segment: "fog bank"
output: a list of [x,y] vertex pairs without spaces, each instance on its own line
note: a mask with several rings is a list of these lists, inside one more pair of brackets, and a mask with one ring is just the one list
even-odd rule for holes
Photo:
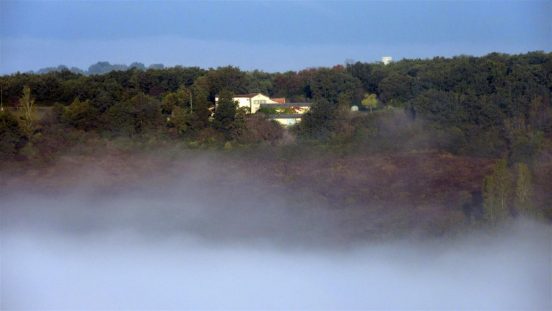
[[375,239],[352,238],[351,232],[373,230],[346,221],[324,203],[306,195],[233,172],[219,171],[217,175],[204,168],[201,173],[189,170],[171,177],[150,176],[148,180],[117,187],[102,187],[105,179],[101,172],[88,173],[99,177],[79,182],[56,191],[39,191],[30,187],[19,187],[17,191],[7,191],[0,203],[1,245],[0,306],[2,310],[55,309],[286,309],[413,309],[544,310],[552,308],[552,234],[549,226],[522,220],[491,230],[475,230],[452,237],[414,238],[408,234],[397,238]]
[[361,247],[345,251],[301,250],[287,250],[265,245],[241,245],[237,244],[206,246],[198,240],[188,239],[157,241],[145,241],[127,233],[101,234],[86,238],[26,234],[19,232],[4,232],[2,252],[2,309],[301,309],[484,309],[501,310],[508,309],[545,310],[551,307],[551,288],[550,232],[524,223],[504,235],[477,239],[473,236],[450,243],[435,241],[412,243],[397,242]]

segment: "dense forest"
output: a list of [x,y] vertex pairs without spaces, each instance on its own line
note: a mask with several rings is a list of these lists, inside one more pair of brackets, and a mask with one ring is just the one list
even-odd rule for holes
[[[28,161],[47,163],[75,146],[125,140],[149,145],[178,144],[191,148],[239,150],[263,147],[277,149],[276,155],[290,158],[307,155],[306,149],[351,156],[380,154],[395,155],[404,153],[429,152],[486,161],[485,176],[478,176],[479,190],[468,189],[459,202],[468,217],[479,217],[473,206],[492,207],[493,213],[485,216],[491,222],[508,210],[505,200],[516,200],[517,208],[510,213],[538,213],[552,220],[552,186],[549,182],[552,166],[552,53],[532,52],[520,55],[490,54],[482,57],[460,56],[451,58],[407,59],[387,64],[358,62],[326,68],[316,68],[278,73],[244,71],[232,66],[216,68],[145,66],[141,64],[111,68],[105,61],[87,72],[61,66],[38,73],[17,73],[0,77],[3,110],[0,114],[0,155],[4,163]],[[261,113],[250,115],[236,107],[232,99],[233,94],[260,92],[273,97],[284,97],[293,102],[312,102],[312,108],[295,128],[284,129]],[[214,110],[214,96],[220,96],[219,106]],[[358,106],[361,111],[352,111],[351,106]]]

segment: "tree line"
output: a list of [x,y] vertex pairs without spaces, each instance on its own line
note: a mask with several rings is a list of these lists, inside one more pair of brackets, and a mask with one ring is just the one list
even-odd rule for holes
[[[147,68],[139,64],[113,71],[99,68],[96,74],[86,75],[63,68],[42,74],[18,73],[0,77],[3,106],[19,107],[25,86],[29,87],[37,106],[52,106],[54,111],[53,121],[77,130],[108,132],[115,135],[136,135],[152,129],[168,128],[179,134],[190,137],[215,135],[224,128],[221,135],[227,140],[236,139],[248,117],[238,110],[230,109],[224,113],[235,114],[226,118],[210,118],[216,96],[225,92],[232,94],[260,92],[273,97],[285,97],[292,102],[305,101],[313,103],[312,109],[294,131],[300,138],[325,142],[382,140],[397,133],[385,133],[380,120],[391,119],[387,114],[400,112],[406,118],[402,121],[423,124],[423,131],[432,133],[440,148],[454,153],[501,157],[506,155],[511,162],[530,161],[543,147],[552,134],[552,53],[532,52],[525,54],[513,55],[494,53],[481,57],[461,56],[449,58],[438,57],[431,59],[407,59],[389,64],[356,62],[327,68],[311,68],[303,70],[274,73],[259,71],[243,71],[233,66],[205,69],[195,67]],[[353,118],[349,112],[353,105],[370,112]],[[96,67],[110,67],[110,64],[98,63]]]
[[[552,53],[532,52],[520,55],[492,54],[481,57],[462,56],[445,58],[403,60],[389,64],[356,62],[327,68],[316,68],[278,73],[244,71],[232,66],[204,69],[198,67],[144,68],[138,65],[125,68],[87,75],[62,68],[41,74],[19,73],[0,77],[2,108],[0,112],[0,159],[49,157],[89,139],[136,138],[179,140],[198,145],[240,145],[277,144],[285,135],[285,131],[262,112],[250,116],[231,99],[235,94],[260,92],[273,97],[285,97],[291,102],[312,102],[312,108],[303,118],[302,122],[289,131],[300,143],[327,146],[343,152],[392,152],[422,149],[435,149],[456,154],[500,159],[484,181],[479,194],[472,195],[472,203],[465,205],[470,214],[478,214],[477,218],[493,223],[519,214],[535,214],[532,176],[544,154],[552,157]],[[45,107],[48,112],[39,117],[37,110]],[[214,107],[215,96],[219,96],[218,107]]]

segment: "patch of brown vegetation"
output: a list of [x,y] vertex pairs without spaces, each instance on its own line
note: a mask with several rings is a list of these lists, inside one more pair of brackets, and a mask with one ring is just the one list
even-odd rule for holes
[[[480,191],[483,179],[490,171],[495,161],[491,159],[452,155],[435,151],[387,154],[358,154],[336,155],[332,153],[287,157],[270,152],[259,155],[253,150],[250,155],[202,151],[160,151],[133,152],[105,146],[93,154],[64,156],[49,165],[22,170],[8,177],[4,172],[0,192],[18,189],[30,189],[47,192],[56,192],[75,187],[90,188],[101,193],[111,193],[140,184],[162,185],[176,179],[199,175],[220,187],[232,188],[259,181],[290,194],[296,201],[289,203],[313,208],[310,203],[315,202],[321,213],[328,213],[341,224],[342,228],[354,236],[374,235],[390,232],[387,228],[392,226],[396,230],[411,230],[415,228],[439,234],[466,222],[461,206],[470,201],[473,192]],[[539,200],[544,200],[543,190],[550,181],[544,177],[552,172],[552,164],[543,168],[535,178],[538,185]]]

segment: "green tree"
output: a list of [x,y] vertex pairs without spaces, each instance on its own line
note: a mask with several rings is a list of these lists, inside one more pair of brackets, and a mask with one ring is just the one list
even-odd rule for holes
[[494,165],[492,174],[485,177],[483,186],[484,208],[484,216],[487,221],[492,224],[495,224],[509,215],[509,201],[511,200],[512,192],[512,178],[507,166],[507,162],[505,159],[501,159]]
[[335,122],[337,115],[337,107],[329,102],[328,100],[320,99],[311,106],[311,110],[304,114],[303,118],[298,127],[298,134],[304,138],[319,139],[323,140],[329,138],[335,129]]
[[67,107],[63,113],[61,119],[63,123],[78,129],[87,130],[95,129],[97,126],[97,121],[99,114],[98,112],[89,100],[84,101],[80,101],[78,97],[76,97],[72,104]]
[[154,98],[143,93],[138,94],[129,100],[132,107],[132,110],[136,132],[140,133],[146,130],[154,129],[163,124],[163,117],[162,119],[160,104],[158,100]]
[[26,141],[25,135],[18,122],[16,118],[6,110],[7,111],[0,111],[0,159],[10,159],[14,157],[21,148],[25,145]]
[[515,197],[515,206],[518,213],[522,215],[531,216],[535,216],[535,211],[532,199],[533,194],[531,173],[528,167],[525,163],[518,163],[516,166],[516,174]]
[[390,104],[391,103],[396,105],[407,101],[412,98],[413,94],[413,78],[408,75],[406,75],[396,72],[392,72],[379,83],[380,97],[384,103]]
[[306,88],[306,96],[317,100],[322,98],[332,103],[337,103],[340,94],[347,92],[351,94],[355,98],[354,102],[357,103],[362,95],[362,87],[360,81],[344,71],[336,68],[332,69],[323,68],[315,71],[309,74],[308,81]]
[[106,112],[108,108],[112,106],[117,102],[114,98],[114,94],[104,90],[100,90],[96,95],[92,101],[91,103],[94,108],[100,113]]
[[163,113],[171,112],[170,125],[174,126],[179,134],[193,136],[209,125],[209,118],[211,115],[209,108],[210,104],[208,100],[208,92],[203,89],[199,86],[194,86],[187,88],[181,88],[176,92],[170,93],[164,98],[162,106]]
[[284,133],[283,129],[279,123],[273,120],[269,120],[265,115],[259,114],[254,114],[245,119],[245,126],[237,139],[241,143],[250,144],[254,144],[265,143],[274,144],[283,137]]
[[175,129],[177,133],[181,136],[185,135],[188,131],[190,127],[190,121],[191,117],[190,113],[186,111],[187,110],[179,106],[175,106],[172,110],[172,113],[170,118],[170,122]]
[[192,98],[194,104],[190,103],[192,113],[190,117],[190,124],[192,132],[197,132],[209,126],[209,119],[211,116],[211,111],[208,109],[213,105],[208,100],[209,95],[208,91],[204,89],[198,85],[193,85],[190,89],[193,95]]
[[116,135],[132,136],[132,135],[136,134],[135,127],[135,121],[133,116],[133,112],[132,105],[127,101],[123,101],[125,102],[120,102],[110,107],[103,116],[104,117],[104,121],[107,127],[107,130]]
[[225,90],[220,93],[220,94],[217,106],[215,112],[213,122],[213,128],[220,132],[224,135],[225,139],[229,140],[232,138],[234,125],[237,109],[237,102],[234,101],[232,92]]
[[236,115],[233,126],[232,131],[232,138],[235,139],[243,135],[247,128],[246,127],[246,116],[250,110],[245,107],[241,107],[236,110]]
[[209,70],[209,71],[205,77],[205,81],[201,82],[206,84],[206,89],[209,89],[210,95],[214,97],[217,94],[222,93],[222,91],[227,90],[238,94],[248,92],[247,87],[249,83],[246,73],[241,71],[238,67],[227,66],[225,67],[221,67],[214,69]]
[[164,95],[161,104],[161,112],[166,115],[171,115],[175,107],[180,107],[182,108],[184,101],[184,99],[179,95],[182,95],[177,92],[171,92]]
[[163,124],[163,119],[161,113],[160,103],[154,98],[141,93],[126,101],[118,103],[108,109],[104,116],[108,129],[115,134],[118,134],[131,136],[135,134],[139,134],[145,131],[157,128]]
[[378,102],[376,94],[370,94],[368,93],[364,95],[364,97],[361,102],[363,106],[370,110],[371,113],[375,107],[376,108],[378,104]]
[[22,128],[25,134],[29,138],[31,138],[34,131],[34,113],[35,109],[34,105],[36,100],[31,96],[31,90],[29,86],[24,86],[23,90],[23,94],[19,101],[19,108],[22,113],[21,119],[22,121]]
[[532,99],[530,105],[528,115],[528,122],[531,128],[542,131],[546,133],[552,133],[552,106],[546,103],[546,101],[541,95]]

